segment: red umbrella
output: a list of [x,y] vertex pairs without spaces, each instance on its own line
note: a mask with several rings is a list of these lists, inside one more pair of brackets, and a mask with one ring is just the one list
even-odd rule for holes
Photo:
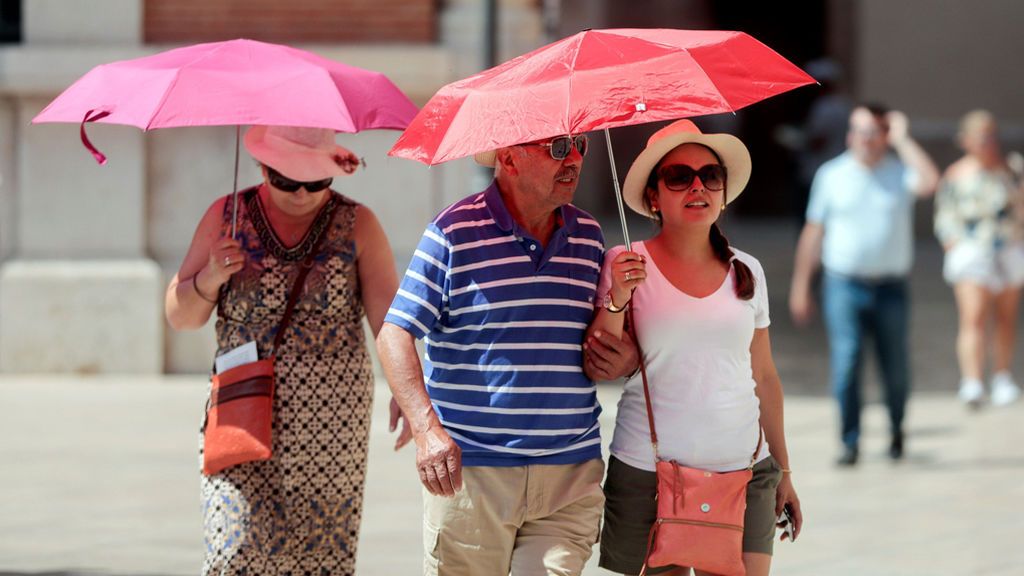
[[[508,146],[561,135],[572,135],[604,129],[607,133],[608,128],[732,111],[815,80],[771,49],[745,33],[730,31],[699,31],[664,29],[612,29],[583,31],[440,89],[416,116],[388,154],[415,160],[430,165]],[[616,190],[619,183],[612,164]]]

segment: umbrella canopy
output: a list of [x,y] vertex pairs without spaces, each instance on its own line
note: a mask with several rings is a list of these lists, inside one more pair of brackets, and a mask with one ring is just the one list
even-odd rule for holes
[[131,125],[145,130],[173,127],[236,125],[232,231],[234,237],[237,218],[237,189],[240,125],[268,125],[331,129],[351,133],[372,129],[404,129],[418,111],[415,105],[383,74],[334,61],[288,46],[242,39],[178,48],[150,56],[97,66],[64,91],[31,121],[35,123],[52,122],[79,122],[82,143],[102,165],[107,158],[91,144],[84,129],[87,121]]
[[349,133],[369,129],[404,129],[417,112],[416,106],[383,74],[340,63],[292,47],[249,40],[234,40],[194,45],[140,58],[97,66],[69,87],[34,118],[32,122],[99,122],[132,125],[145,130],[169,127],[233,125],[275,125],[326,128]]
[[745,33],[730,31],[699,31],[664,29],[610,29],[583,31],[440,89],[410,124],[389,153],[431,165],[511,145],[552,137],[656,121],[733,111],[766,98],[816,81],[770,48]]

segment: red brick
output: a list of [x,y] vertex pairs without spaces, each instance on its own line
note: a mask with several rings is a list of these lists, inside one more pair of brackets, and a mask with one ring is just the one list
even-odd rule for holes
[[213,41],[241,37],[285,43],[318,42],[435,42],[437,38],[438,0],[146,0],[144,10],[145,41],[152,43],[176,43]]

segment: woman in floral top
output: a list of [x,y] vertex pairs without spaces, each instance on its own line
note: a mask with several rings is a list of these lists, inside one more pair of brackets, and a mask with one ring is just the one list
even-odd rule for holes
[[966,114],[961,123],[958,141],[966,154],[948,168],[940,185],[936,200],[935,231],[945,250],[943,277],[953,286],[959,312],[959,329],[957,351],[961,372],[959,398],[969,406],[978,407],[984,401],[985,389],[982,382],[989,316],[994,318],[994,373],[991,384],[991,400],[994,405],[1005,405],[1019,399],[1021,392],[1009,372],[1014,344],[1021,286],[1024,282],[1024,211],[1020,176],[1011,170],[1001,152],[994,116],[985,111],[977,110]]
[[[239,193],[237,220],[231,195],[216,200],[202,218],[184,260],[166,292],[166,316],[174,329],[201,329],[216,311],[217,355],[254,342],[261,358],[275,355],[272,424],[272,458],[246,462],[200,478],[205,548],[203,576],[310,575],[353,576],[355,569],[364,493],[373,392],[373,371],[365,341],[363,318],[376,335],[398,287],[392,252],[381,225],[370,209],[331,189],[331,185],[355,171],[360,162],[352,152],[336,144],[333,129],[253,125],[245,135],[245,147],[260,166],[263,182]],[[308,267],[287,331],[276,350],[274,340],[301,267]]]

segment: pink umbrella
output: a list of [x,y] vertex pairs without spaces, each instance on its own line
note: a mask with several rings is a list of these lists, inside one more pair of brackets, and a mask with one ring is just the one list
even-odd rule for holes
[[[223,42],[201,44],[167,51],[155,55],[97,66],[69,87],[34,118],[32,122],[80,122],[99,122],[132,125],[145,130],[168,127],[233,125],[278,125],[327,128],[350,133],[368,129],[404,129],[417,112],[417,107],[383,74],[347,65],[287,46],[241,39]],[[83,142],[103,164],[105,158],[91,147],[83,131]]]
[[237,193],[238,137],[241,125],[274,125],[325,128],[351,133],[369,129],[405,129],[419,109],[383,74],[337,62],[287,46],[242,39],[183,47],[150,56],[97,66],[71,85],[31,121],[36,122],[81,122],[81,140],[101,165],[107,158],[91,144],[84,129],[87,121],[131,125],[146,130],[169,127],[236,125],[235,189]]

